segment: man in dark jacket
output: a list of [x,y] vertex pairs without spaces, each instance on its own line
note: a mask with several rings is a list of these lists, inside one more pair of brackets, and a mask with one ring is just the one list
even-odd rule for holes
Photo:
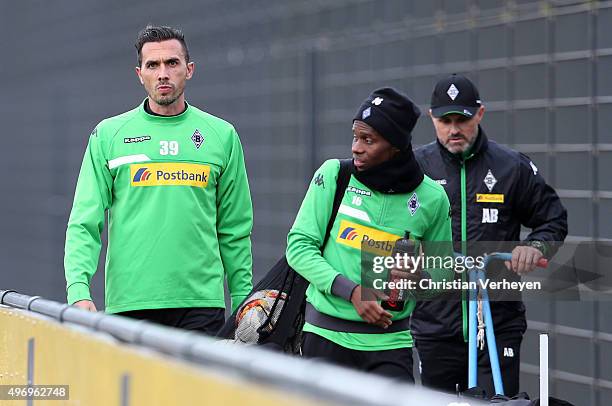
[[[484,253],[483,249],[474,247],[477,241],[490,247],[501,241],[517,242],[512,245],[512,261],[488,268],[487,272],[502,274],[504,278],[518,280],[519,276],[534,270],[539,259],[553,255],[558,241],[563,241],[567,234],[567,213],[555,191],[547,184],[534,163],[525,155],[489,140],[480,126],[485,111],[475,85],[464,76],[454,74],[439,81],[432,94],[430,114],[438,140],[416,150],[415,154],[425,174],[435,180],[444,187],[451,203],[453,239],[456,243],[456,249],[473,256]],[[466,291],[450,292],[441,300],[419,302],[412,316],[411,327],[421,361],[422,380],[424,385],[448,391],[466,390],[468,374],[467,319]],[[525,307],[520,297],[513,301],[492,301],[491,308],[504,387],[506,395],[515,395],[519,389],[520,345],[526,328]],[[478,351],[479,374],[478,383],[491,397],[494,393],[487,347]],[[521,224],[532,231],[520,242]],[[466,276],[457,274],[458,279]]]

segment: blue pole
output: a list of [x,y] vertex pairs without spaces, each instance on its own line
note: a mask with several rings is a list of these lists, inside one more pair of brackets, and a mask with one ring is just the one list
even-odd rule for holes
[[488,295],[486,289],[482,289],[483,310],[484,316],[487,344],[491,366],[494,385],[496,394],[504,395],[503,383],[501,373],[496,342]]
[[[477,289],[469,289],[469,308],[468,315],[469,319],[468,330],[469,343],[468,352],[468,389],[477,386],[477,299]],[[471,270],[469,273],[469,282],[477,282],[476,274],[477,270]]]

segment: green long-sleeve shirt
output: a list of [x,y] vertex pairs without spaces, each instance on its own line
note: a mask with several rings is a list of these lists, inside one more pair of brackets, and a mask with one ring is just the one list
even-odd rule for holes
[[252,260],[250,236],[252,228],[252,207],[242,148],[237,133],[231,124],[189,105],[181,115],[167,117],[148,114],[142,104],[131,111],[102,121],[91,134],[81,167],[67,230],[64,259],[68,303],[90,298],[90,281],[97,267],[101,246],[101,236],[107,211],[109,237],[106,259],[106,311],[111,313],[141,309],[195,307],[225,307],[223,282],[226,275],[234,308],[252,289]]
[[[332,286],[338,274],[357,284],[361,284],[362,268],[362,256],[361,245],[364,239],[379,241],[395,241],[403,236],[408,230],[413,238],[424,242],[435,241],[445,242],[438,246],[448,248],[446,254],[452,256],[451,224],[449,214],[449,202],[444,189],[426,176],[421,184],[412,193],[398,194],[385,194],[369,188],[352,176],[342,201],[327,244],[322,255],[320,250],[332,209],[339,164],[339,160],[328,160],[316,171],[293,225],[288,235],[287,258],[289,264],[310,282],[306,299],[317,311],[337,318],[354,321],[363,321],[349,300],[332,293]],[[368,334],[334,331],[305,323],[304,331],[315,333],[347,348],[368,351],[393,349],[412,346],[412,338],[409,330],[390,333]],[[453,280],[453,268],[434,269],[430,273],[432,280]],[[407,302],[402,312],[392,312],[394,320],[407,318],[415,307],[415,300]],[[445,253],[435,252],[439,256]],[[390,253],[381,252],[384,256]]]

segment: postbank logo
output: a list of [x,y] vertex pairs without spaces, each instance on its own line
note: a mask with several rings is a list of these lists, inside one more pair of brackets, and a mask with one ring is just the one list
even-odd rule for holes
[[504,203],[504,194],[477,194],[476,197],[476,202],[479,203]]
[[345,227],[340,234],[339,238],[342,239],[351,241],[355,240],[358,236],[358,233],[356,232],[354,227]]
[[391,252],[393,248],[394,242],[401,238],[401,236],[390,233],[373,228],[361,225],[345,220],[341,220],[336,242],[340,244],[359,249],[365,248],[368,252],[385,255]]
[[150,168],[144,167],[138,169],[133,177],[133,182],[141,182],[149,180],[151,176],[151,173],[149,169]]
[[145,164],[134,164],[130,166],[131,187],[150,186],[192,186],[204,188],[207,187],[210,173],[210,166],[201,164],[183,163],[149,163]]

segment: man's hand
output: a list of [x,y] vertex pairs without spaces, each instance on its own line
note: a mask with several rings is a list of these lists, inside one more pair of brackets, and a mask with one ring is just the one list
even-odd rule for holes
[[97,312],[96,306],[95,305],[92,301],[88,300],[81,300],[74,303],[73,306],[77,307],[81,309],[93,312]]
[[536,248],[528,246],[518,246],[513,249],[511,261],[506,261],[505,263],[507,268],[515,272],[519,275],[523,275],[533,271],[537,266],[538,261],[543,257],[543,253]]
[[383,309],[378,303],[377,299],[385,300],[389,298],[382,293],[372,289],[364,289],[360,286],[357,286],[353,291],[351,295],[351,302],[362,319],[368,323],[378,326],[384,329],[388,328],[393,323],[391,322],[392,314]]

